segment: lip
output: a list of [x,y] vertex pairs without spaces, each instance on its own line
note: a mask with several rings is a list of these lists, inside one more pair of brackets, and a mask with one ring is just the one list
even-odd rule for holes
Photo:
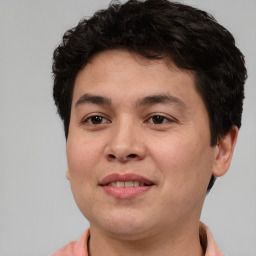
[[104,186],[111,182],[120,181],[124,182],[129,181],[135,181],[146,184],[147,185],[154,185],[154,182],[140,175],[132,173],[124,174],[113,173],[113,174],[108,175],[103,178],[100,182],[99,184],[102,186]]
[[[117,173],[113,173],[104,177],[100,182],[99,184],[108,195],[115,198],[120,199],[129,199],[134,198],[150,190],[155,184],[150,180],[140,175],[135,174],[131,173],[127,174],[123,174],[121,175]],[[146,186],[125,187],[115,187],[107,184],[112,182],[116,182],[117,181],[125,182],[130,181],[136,181],[140,183],[144,183]]]

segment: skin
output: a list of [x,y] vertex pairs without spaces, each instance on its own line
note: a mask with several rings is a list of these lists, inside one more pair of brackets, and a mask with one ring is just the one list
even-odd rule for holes
[[[149,60],[130,52],[118,50],[111,50],[96,55],[80,72],[76,78],[72,102],[69,132],[67,143],[68,170],[67,174],[76,203],[83,214],[89,220],[91,233],[90,244],[90,256],[103,255],[193,255],[198,256],[203,254],[199,239],[199,219],[207,188],[211,175],[220,176],[226,172],[229,166],[238,132],[234,126],[227,135],[223,137],[216,146],[210,146],[210,134],[208,113],[200,96],[195,89],[193,73],[179,69],[169,60]],[[99,183],[106,176],[113,173],[124,174],[130,173],[139,174],[155,184],[147,191],[132,198],[117,198],[107,194]],[[106,101],[101,103],[90,96],[102,96]],[[146,101],[150,97],[151,101]]]

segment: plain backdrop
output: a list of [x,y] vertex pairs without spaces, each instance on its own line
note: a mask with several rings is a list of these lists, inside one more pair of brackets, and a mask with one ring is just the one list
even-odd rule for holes
[[[90,16],[97,10],[108,6],[110,0],[47,0],[43,1],[29,0],[0,0],[0,160],[0,256],[38,256],[49,255],[68,242],[78,238],[88,226],[88,222],[84,218],[75,204],[65,174],[67,166],[66,162],[64,133],[52,99],[52,78],[51,74],[52,52],[59,43],[64,32],[68,29],[75,26],[82,17]],[[219,178],[206,200],[201,219],[210,227],[221,250],[231,256],[256,256],[256,250],[256,138],[255,134],[256,120],[256,17],[255,13],[256,5],[256,0],[186,0],[181,2],[193,5],[209,12],[235,36],[238,46],[245,55],[249,77],[246,83],[243,122],[232,164],[228,173],[224,177]]]

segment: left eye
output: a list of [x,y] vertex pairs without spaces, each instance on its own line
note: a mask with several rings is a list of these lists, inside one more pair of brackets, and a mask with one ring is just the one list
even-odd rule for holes
[[109,121],[105,118],[104,117],[95,115],[96,116],[91,116],[84,120],[83,123],[88,123],[92,125],[97,125],[102,124],[107,122]]
[[162,124],[167,122],[171,120],[163,116],[159,115],[155,115],[151,117],[148,119],[148,121],[149,123],[154,124]]

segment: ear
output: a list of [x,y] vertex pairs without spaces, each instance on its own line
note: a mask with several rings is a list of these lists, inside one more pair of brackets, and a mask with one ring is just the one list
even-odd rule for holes
[[232,126],[232,127],[228,133],[224,136],[223,136],[215,147],[216,147],[216,154],[215,161],[212,174],[216,177],[219,177],[223,175],[227,172],[231,162],[232,157],[236,143],[238,134],[238,129],[236,126]]
[[70,180],[70,173],[68,169],[66,172],[66,176],[67,180]]

